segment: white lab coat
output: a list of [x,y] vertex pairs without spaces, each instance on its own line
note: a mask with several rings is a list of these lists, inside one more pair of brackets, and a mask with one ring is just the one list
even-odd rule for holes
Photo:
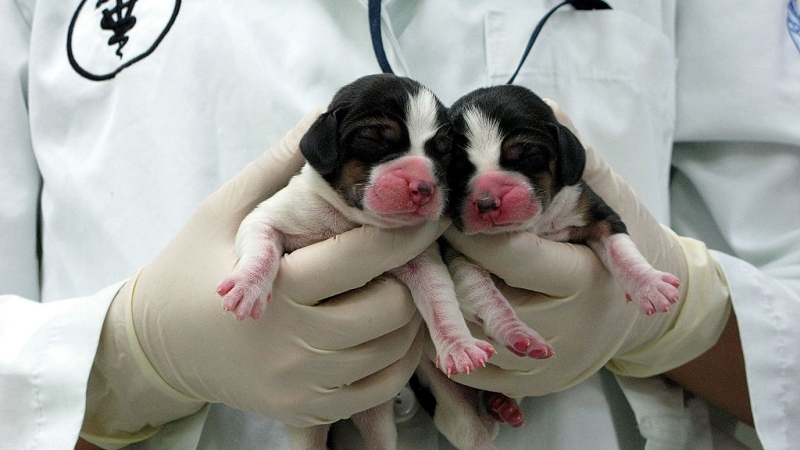
[[[138,1],[132,11],[137,21],[130,30],[100,28],[101,10],[115,7],[115,2],[35,0],[3,0],[0,9],[0,225],[0,292],[14,295],[0,298],[0,449],[71,449],[80,428],[87,380],[104,313],[119,283],[156,255],[174,235],[200,201],[281,136],[309,109],[326,104],[336,89],[359,76],[378,71],[367,27],[366,0],[268,2],[264,1]],[[757,178],[733,167],[725,176],[740,175],[726,190],[683,193],[674,197],[686,205],[705,203],[720,215],[695,227],[694,210],[680,217],[681,229],[702,234],[716,226],[728,252],[765,268],[761,271],[737,258],[721,256],[741,330],[757,426],[765,449],[788,449],[800,441],[797,405],[800,337],[788,326],[799,319],[797,197],[800,94],[800,58],[785,28],[786,2],[704,2],[725,10],[716,14],[700,5],[679,6],[676,43],[676,2],[613,1],[615,11],[572,12],[566,7],[550,19],[516,82],[560,102],[589,142],[634,186],[642,199],[661,221],[669,221],[669,174],[673,138],[689,141],[741,140],[780,143],[783,165],[770,165],[794,190]],[[518,430],[504,429],[498,441],[502,448],[534,449],[625,448],[660,448],[741,448],[740,444],[710,424],[707,405],[658,380],[619,379],[604,371],[568,391],[525,400],[528,426]],[[459,2],[455,0],[384,1],[383,16],[384,42],[392,68],[429,86],[447,105],[472,88],[505,82],[515,68],[533,26],[556,1]],[[215,404],[197,414],[168,425],[140,448],[287,448],[281,425]],[[401,449],[449,448],[422,413],[399,425]],[[702,191],[700,181],[715,165],[681,146],[681,176]],[[718,159],[761,157],[755,145],[736,151],[718,150]],[[730,42],[705,41],[701,31],[714,25]],[[349,448],[347,425],[336,430],[340,448]],[[720,76],[707,84],[719,90],[698,88],[707,72]],[[767,243],[757,228],[774,220]],[[761,212],[754,223],[747,214],[756,204]],[[708,21],[734,13],[737,22]],[[744,56],[737,49],[743,44],[753,51]],[[742,105],[759,106],[746,115]],[[750,192],[775,194],[751,198]]]

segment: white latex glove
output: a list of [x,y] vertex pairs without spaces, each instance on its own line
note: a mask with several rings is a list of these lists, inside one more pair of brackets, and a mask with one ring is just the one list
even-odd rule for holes
[[[233,314],[224,313],[216,287],[236,264],[235,238],[240,221],[261,201],[283,187],[304,162],[297,143],[320,111],[308,115],[280,142],[205,200],[167,248],[119,291],[108,313],[90,379],[86,417],[82,434],[88,441],[110,446],[146,438],[166,422],[194,413],[207,402],[219,402],[297,426],[332,422],[391,399],[403,387],[419,361],[422,346],[421,319],[404,284],[380,274],[407,262],[435,241],[449,223],[443,222],[412,229],[390,230],[362,227],[283,256],[271,299],[259,321],[238,322]],[[337,296],[315,307],[319,301]]]
[[[674,274],[681,280],[680,299],[668,312],[646,316],[633,304],[626,303],[625,293],[588,247],[544,240],[530,233],[467,236],[452,228],[445,233],[445,238],[458,250],[502,279],[498,285],[523,321],[535,330],[553,346],[556,356],[543,360],[519,357],[502,348],[491,358],[487,367],[467,376],[455,376],[456,381],[478,388],[503,393],[513,397],[540,395],[565,389],[581,381],[605,366],[619,374],[641,377],[659,374],[688,362],[709,349],[718,339],[727,321],[731,309],[726,281],[716,262],[701,242],[677,236],[666,227],[659,225],[636,196],[632,188],[618,175],[584,142],[587,153],[587,162],[583,178],[622,218],[639,250],[656,269]],[[548,102],[559,120],[579,136],[570,120],[552,100]],[[480,328],[470,324],[475,337],[484,337]]]

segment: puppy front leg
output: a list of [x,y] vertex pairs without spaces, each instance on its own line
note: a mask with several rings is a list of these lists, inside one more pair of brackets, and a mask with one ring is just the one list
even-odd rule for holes
[[266,212],[258,208],[244,219],[237,234],[236,245],[240,258],[234,271],[230,276],[221,281],[217,288],[217,293],[223,297],[223,310],[234,312],[239,321],[249,316],[257,320],[262,314],[266,304],[271,299],[271,289],[279,267],[279,262],[283,252],[282,233],[266,223]]
[[394,413],[394,399],[388,401],[362,412],[353,415],[351,419],[358,429],[367,449],[370,450],[394,450],[397,446],[397,430]]
[[489,358],[494,354],[494,349],[489,343],[472,337],[460,310],[455,293],[453,282],[440,254],[437,243],[434,243],[421,254],[402,266],[390,272],[409,287],[414,301],[428,327],[431,338],[437,350],[437,366],[448,375],[471,372],[480,367],[484,367]]
[[426,410],[431,416],[438,430],[459,450],[494,450],[498,448],[492,443],[499,430],[499,423],[483,411],[480,399],[480,391],[457,383],[443,375],[428,358],[424,357],[417,369],[415,375],[418,385],[415,390],[427,390],[435,401],[426,406]]
[[443,254],[454,283],[458,300],[465,317],[481,326],[488,337],[500,343],[517,356],[526,356],[537,359],[545,359],[554,355],[554,350],[539,334],[520,320],[506,298],[497,288],[489,272],[473,263],[453,248],[447,245]]
[[286,434],[292,450],[328,450],[327,441],[330,425],[320,425],[304,428],[294,427],[289,425],[285,425]]
[[659,271],[652,267],[638,250],[629,235],[624,233],[617,233],[588,241],[589,245],[599,257],[604,265],[625,288],[627,301],[635,301],[641,312],[649,316],[657,312],[668,312],[671,305],[678,301],[680,280],[672,274]]

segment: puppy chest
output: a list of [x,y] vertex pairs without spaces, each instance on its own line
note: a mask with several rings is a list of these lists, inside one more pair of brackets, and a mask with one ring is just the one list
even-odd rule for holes
[[291,225],[283,226],[284,244],[286,251],[292,251],[330,238],[359,226],[349,220],[339,211],[331,205],[298,205]]

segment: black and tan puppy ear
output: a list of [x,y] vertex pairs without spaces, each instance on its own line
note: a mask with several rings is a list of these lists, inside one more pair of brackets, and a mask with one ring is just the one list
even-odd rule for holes
[[339,124],[336,116],[338,109],[331,112],[326,112],[320,115],[300,141],[299,145],[301,152],[310,165],[318,172],[323,175],[327,175],[335,169],[339,154],[338,133]]
[[557,163],[557,167],[559,171],[559,177],[565,186],[573,185],[579,182],[582,176],[586,163],[586,153],[584,148],[577,137],[566,127],[558,123],[550,125],[560,148],[559,159]]

